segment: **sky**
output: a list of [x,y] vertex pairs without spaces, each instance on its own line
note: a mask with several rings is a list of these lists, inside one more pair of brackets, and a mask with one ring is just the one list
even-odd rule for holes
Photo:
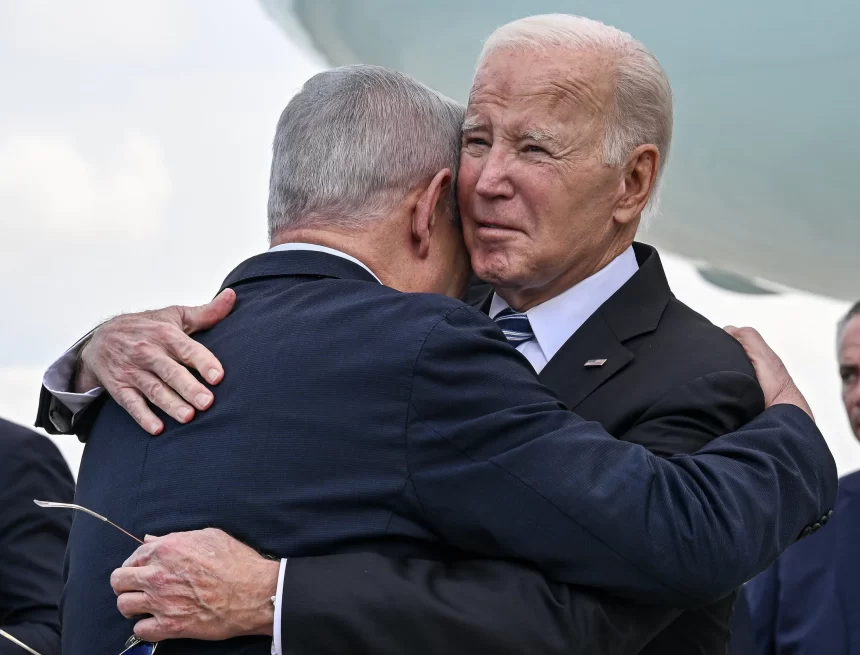
[[[0,304],[5,309],[0,331],[0,416],[27,425],[34,421],[42,371],[80,337],[104,319],[119,313],[176,304],[200,304],[214,295],[227,273],[244,259],[266,249],[266,202],[271,142],[279,113],[305,80],[326,65],[319,55],[291,42],[254,1],[188,0],[77,0],[72,4],[43,0],[4,0],[0,5],[0,79],[5,80],[0,121]],[[847,304],[798,292],[765,298],[722,291],[703,282],[689,261],[663,252],[667,273],[676,295],[717,324],[751,324],[759,328],[784,359],[810,401],[842,473],[860,468],[860,447],[854,442],[841,406],[835,360],[834,325]],[[82,448],[72,436],[54,439],[76,471]]]

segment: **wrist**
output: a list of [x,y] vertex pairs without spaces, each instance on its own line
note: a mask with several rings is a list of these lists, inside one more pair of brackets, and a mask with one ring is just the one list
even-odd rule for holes
[[88,340],[79,347],[76,359],[76,365],[73,378],[73,391],[76,393],[85,393],[95,388],[100,386],[100,382],[86,364],[85,355],[87,349],[92,341]]
[[246,630],[243,633],[248,636],[257,635],[273,636],[275,616],[275,608],[273,599],[276,595],[280,570],[280,561],[263,558],[260,563],[255,569],[251,594],[251,612]]

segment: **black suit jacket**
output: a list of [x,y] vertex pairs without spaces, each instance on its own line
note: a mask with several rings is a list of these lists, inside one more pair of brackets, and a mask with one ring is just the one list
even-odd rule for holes
[[[413,640],[407,635],[425,633],[432,626],[449,631],[450,642],[484,643],[486,652],[625,653],[715,655],[726,651],[734,594],[706,608],[679,613],[626,604],[610,598],[548,583],[532,570],[503,563],[457,563],[447,570],[429,562],[397,563],[365,555],[353,563],[360,575],[350,575],[342,561],[292,562],[289,611],[296,613],[285,634],[307,634],[306,626],[320,625],[307,615],[330,603],[340,610],[322,612],[328,621],[342,620],[354,640],[368,644],[368,651],[395,652],[386,646],[398,636],[416,652],[435,652],[415,649],[415,640],[427,645],[432,639]],[[640,270],[587,320],[543,369],[539,377],[573,412],[598,423],[617,438],[639,444],[662,456],[696,452],[716,437],[736,430],[764,411],[764,398],[749,360],[736,340],[673,297],[656,250],[638,242],[634,246]],[[489,285],[475,281],[466,300],[488,313],[493,291]],[[376,585],[367,592],[385,600],[386,611],[369,601],[358,585]],[[582,366],[588,359],[607,359],[600,368]],[[308,633],[308,650],[322,642]],[[349,580],[346,594],[336,580]],[[327,596],[337,588],[341,595],[336,601]]]
[[[65,460],[51,440],[26,428],[0,419],[0,628],[44,655],[60,655],[60,631],[58,605],[62,588],[62,572],[63,558],[72,517],[62,511],[41,509],[33,503],[33,499],[72,502],[74,495],[74,481]],[[0,637],[0,655],[19,655],[24,652],[20,647]]]
[[[713,439],[740,428],[764,411],[764,397],[751,364],[737,340],[673,297],[656,249],[640,243],[633,244],[640,269],[580,327],[538,376],[570,408],[584,418],[598,422],[616,438],[642,445],[661,457],[696,452]],[[642,651],[643,655],[721,655],[726,652],[735,594],[705,608],[686,612],[670,624]],[[476,302],[482,293],[481,309],[488,313],[493,289],[477,287],[471,293]],[[587,369],[582,363],[590,359],[607,359],[605,366]]]
[[[227,371],[214,406],[186,426],[171,422],[159,438],[150,438],[113,401],[107,401],[92,426],[80,470],[77,500],[138,534],[156,534],[216,526],[270,555],[296,557],[365,551],[398,557],[456,559],[465,553],[529,561],[559,581],[604,589],[641,601],[689,607],[724,593],[769,564],[804,528],[828,510],[835,492],[835,467],[822,436],[802,410],[789,406],[774,408],[743,430],[704,450],[729,457],[680,457],[668,462],[615,438],[569,411],[536,378],[530,366],[486,316],[458,301],[429,294],[401,294],[378,284],[364,269],[340,258],[308,251],[258,255],[240,266],[225,282],[237,290],[237,307],[228,318],[197,338],[220,358]],[[63,604],[64,653],[106,652],[122,643],[133,625],[118,615],[107,578],[136,546],[126,536],[80,514],[72,527]],[[224,642],[164,643],[158,652],[269,652],[265,638]],[[302,641],[285,625],[287,648]],[[772,498],[776,486],[785,497]]]

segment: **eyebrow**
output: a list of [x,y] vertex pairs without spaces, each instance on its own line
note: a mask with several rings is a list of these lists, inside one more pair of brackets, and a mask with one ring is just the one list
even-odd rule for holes
[[521,139],[528,139],[539,142],[544,141],[559,141],[556,135],[550,131],[537,128],[530,128],[523,131],[520,135]]
[[479,119],[473,118],[466,118],[463,123],[461,130],[464,133],[474,131],[485,128],[486,124]]

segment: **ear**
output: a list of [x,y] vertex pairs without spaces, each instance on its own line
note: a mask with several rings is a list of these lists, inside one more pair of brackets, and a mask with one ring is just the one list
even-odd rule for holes
[[435,175],[427,186],[419,190],[412,212],[412,235],[419,257],[426,258],[430,250],[431,240],[435,228],[437,216],[447,216],[445,205],[446,197],[453,179],[450,169],[441,170]]
[[652,144],[645,144],[636,148],[628,158],[624,168],[621,189],[621,195],[617,203],[613,217],[618,223],[629,224],[640,217],[655,187],[660,163],[660,154],[656,146]]

